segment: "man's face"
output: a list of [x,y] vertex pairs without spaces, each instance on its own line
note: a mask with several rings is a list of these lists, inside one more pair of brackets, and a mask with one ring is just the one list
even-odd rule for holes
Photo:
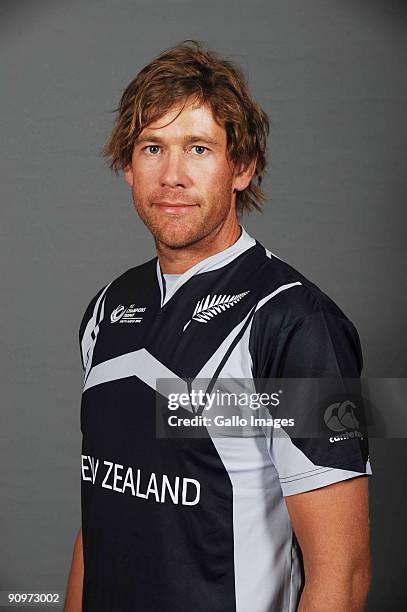
[[226,133],[224,128],[217,124],[209,106],[188,103],[180,115],[172,122],[181,107],[175,107],[157,121],[150,124],[141,132],[135,144],[131,164],[125,170],[125,178],[131,189],[136,210],[157,241],[171,248],[181,248],[197,243],[226,222],[236,222],[234,188],[243,189],[250,183],[250,178],[235,175],[226,155]]

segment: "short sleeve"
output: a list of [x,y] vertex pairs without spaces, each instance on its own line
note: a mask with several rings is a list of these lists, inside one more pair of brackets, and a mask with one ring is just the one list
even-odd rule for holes
[[[323,378],[328,377],[337,379],[350,378],[359,378],[363,367],[362,351],[358,333],[352,322],[346,318],[325,310],[319,310],[306,315],[282,329],[270,344],[268,356],[263,356],[262,375],[271,378]],[[297,438],[290,436],[289,427],[277,431],[271,427],[267,431],[269,453],[278,473],[284,496],[319,488],[343,480],[371,473],[367,436],[359,437],[354,435],[331,435]]]

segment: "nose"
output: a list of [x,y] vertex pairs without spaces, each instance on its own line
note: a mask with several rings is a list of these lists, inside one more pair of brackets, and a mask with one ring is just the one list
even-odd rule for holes
[[183,151],[171,150],[173,151],[168,151],[163,162],[161,176],[161,185],[169,187],[177,187],[181,186],[186,187],[188,182],[188,178],[186,168],[186,163],[183,157]]

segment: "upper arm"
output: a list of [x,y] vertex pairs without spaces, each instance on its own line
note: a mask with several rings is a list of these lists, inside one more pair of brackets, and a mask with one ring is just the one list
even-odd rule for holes
[[294,531],[301,547],[305,569],[327,565],[355,569],[368,564],[369,560],[368,478],[362,476],[313,490],[285,497],[287,507]]
[[287,496],[285,500],[295,534],[301,547],[306,575],[332,575],[332,580],[338,580],[340,576],[355,576],[359,574],[366,577],[370,574],[369,518],[368,513],[368,479],[362,476],[303,493]]

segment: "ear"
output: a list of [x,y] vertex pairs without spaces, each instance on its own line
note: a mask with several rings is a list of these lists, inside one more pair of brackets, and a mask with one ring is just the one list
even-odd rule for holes
[[251,181],[256,169],[257,158],[255,158],[245,167],[241,162],[240,166],[235,168],[234,178],[233,182],[233,186],[234,190],[238,191],[242,191],[247,188]]
[[123,169],[124,173],[125,180],[129,187],[132,188],[133,186],[134,178],[133,174],[132,165],[130,164]]

